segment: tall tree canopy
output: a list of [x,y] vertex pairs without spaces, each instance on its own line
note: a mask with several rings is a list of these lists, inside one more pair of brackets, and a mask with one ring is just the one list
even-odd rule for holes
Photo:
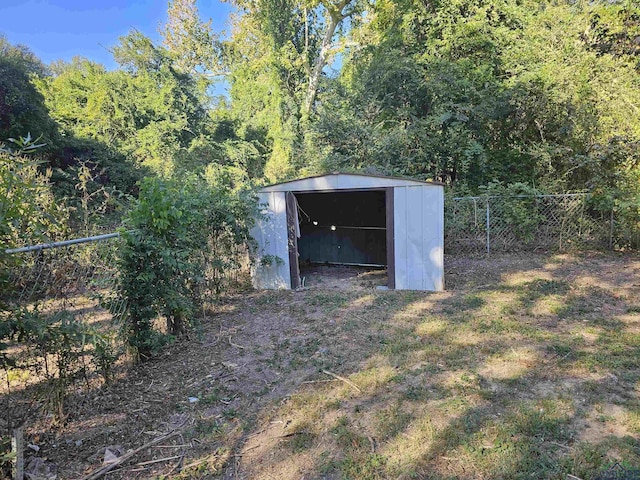
[[632,147],[640,138],[640,77],[638,73],[638,51],[629,45],[638,40],[638,6],[631,2],[616,5],[504,0],[456,0],[426,3],[388,0],[376,3],[357,33],[362,47],[347,54],[340,76],[332,82],[322,100],[318,121],[313,125],[318,153],[316,169],[363,168],[441,180],[456,187],[474,189],[493,180],[542,184],[554,190],[594,187],[599,182],[609,182],[601,176],[602,171],[638,170],[637,159]]
[[0,34],[0,141],[5,141],[9,138],[15,138],[26,135],[30,132],[34,137],[40,137],[43,142],[50,144],[56,135],[55,125],[49,117],[43,96],[36,90],[31,79],[44,76],[46,72],[46,68],[41,62],[26,46],[10,44],[4,36]]
[[340,51],[351,30],[349,21],[354,20],[361,7],[357,0],[322,0],[318,1],[284,0],[261,0],[253,1],[239,0],[234,3],[240,12],[234,17],[232,37],[227,44],[227,61],[230,73],[232,108],[236,116],[246,123],[265,130],[270,146],[271,154],[265,165],[265,176],[272,181],[287,177],[304,168],[302,151],[325,68]]
[[[491,182],[523,182],[552,191],[584,189],[614,193],[636,201],[640,180],[640,6],[631,0],[587,2],[536,0],[376,0],[231,0],[235,8],[228,37],[212,30],[211,23],[201,19],[195,0],[170,0],[160,45],[134,29],[111,50],[120,67],[112,71],[84,58],[44,67],[26,48],[0,43],[0,90],[0,132],[4,137],[28,133],[56,138],[63,160],[71,156],[97,154],[108,157],[111,170],[120,165],[144,167],[157,176],[169,177],[192,171],[240,182],[270,182],[306,174],[340,170],[361,170],[441,180],[461,192],[475,192]],[[229,86],[229,96],[213,97],[211,79],[222,74]]]
[[174,64],[177,69],[186,73],[219,73],[220,49],[220,43],[217,36],[211,28],[211,20],[207,24],[201,20],[195,0],[171,0],[168,6],[168,18],[166,24],[160,27],[160,32],[163,38],[163,45],[174,60]]

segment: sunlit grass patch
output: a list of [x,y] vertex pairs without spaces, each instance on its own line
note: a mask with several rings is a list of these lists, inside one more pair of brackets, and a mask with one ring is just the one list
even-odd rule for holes
[[635,407],[626,412],[625,424],[630,431],[635,434],[640,434],[640,407]]
[[185,462],[185,467],[173,478],[186,480],[194,478],[200,478],[207,475],[213,475],[220,474],[224,467],[231,457],[231,451],[227,448],[220,447],[215,449],[211,452],[203,455],[196,459],[192,458]]
[[416,326],[415,330],[415,334],[420,336],[441,337],[443,333],[447,330],[448,325],[443,319],[434,318],[422,322]]
[[524,375],[535,366],[539,358],[539,353],[534,349],[530,347],[519,347],[517,348],[510,348],[503,352],[492,356],[478,369],[478,372],[485,377],[496,379],[515,379]]
[[[363,392],[370,395],[376,392],[377,390],[386,386],[398,376],[398,371],[389,364],[378,364],[380,365],[370,367],[351,375],[349,379],[355,383]],[[342,388],[350,389],[352,394],[354,391],[352,387],[347,385]]]
[[410,473],[415,466],[419,464],[421,458],[428,454],[435,435],[436,429],[430,417],[430,413],[427,409],[418,417],[413,420],[400,435],[396,435],[390,438],[388,442],[382,448],[381,453],[388,459],[387,466],[387,471],[389,475],[395,478],[404,473]]

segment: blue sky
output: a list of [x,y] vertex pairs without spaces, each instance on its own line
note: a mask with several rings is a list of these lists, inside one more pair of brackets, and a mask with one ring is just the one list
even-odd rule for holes
[[[26,45],[46,64],[58,59],[68,60],[79,55],[101,63],[110,68],[116,67],[108,50],[117,43],[118,37],[135,28],[155,40],[159,40],[158,25],[166,19],[167,1],[161,0],[0,0],[0,33],[4,34],[10,43]],[[211,19],[214,30],[218,32],[228,28],[227,20],[232,8],[229,3],[223,3],[219,0],[199,0],[198,5],[201,16],[205,21]]]

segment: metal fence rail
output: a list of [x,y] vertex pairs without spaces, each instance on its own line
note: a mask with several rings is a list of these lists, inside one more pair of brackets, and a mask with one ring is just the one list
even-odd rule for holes
[[605,212],[597,211],[590,207],[587,194],[568,194],[564,195],[455,197],[445,203],[445,248],[448,253],[457,254],[545,250],[600,249],[613,247],[613,211]]

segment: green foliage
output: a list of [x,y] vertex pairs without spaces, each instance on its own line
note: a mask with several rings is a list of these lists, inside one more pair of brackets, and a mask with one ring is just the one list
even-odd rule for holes
[[[478,192],[478,187],[493,181],[535,183],[553,191],[589,189],[608,183],[600,174],[625,171],[633,161],[630,154],[640,135],[637,111],[640,86],[636,63],[630,55],[628,39],[636,27],[637,7],[605,4],[539,4],[506,0],[428,2],[380,1],[373,7],[370,22],[362,24],[357,35],[363,46],[346,56],[340,76],[324,90],[318,119],[314,124],[314,151],[307,151],[315,172],[353,168],[441,180],[457,188]],[[607,36],[608,47],[617,53],[594,52],[596,40],[604,32],[618,32]],[[625,48],[614,46],[618,40]]]
[[542,218],[539,208],[537,196],[544,193],[525,184],[517,183],[505,185],[500,182],[492,182],[486,186],[480,188],[489,196],[499,196],[501,201],[491,203],[491,215],[500,219],[501,225],[513,232],[517,239],[524,243],[528,243],[534,240],[539,225]]
[[[162,46],[134,29],[111,50],[120,68],[111,71],[82,57],[45,67],[25,48],[0,41],[0,94],[0,134],[10,122],[13,138],[29,130],[46,141],[54,193],[74,208],[74,228],[97,222],[109,223],[123,213],[126,195],[137,195],[136,182],[147,174],[167,179],[203,175],[236,187],[331,171],[360,171],[441,180],[457,193],[480,195],[482,185],[532,184],[547,192],[591,191],[596,212],[614,209],[620,232],[614,242],[624,248],[638,244],[640,143],[640,72],[637,43],[640,9],[634,2],[540,2],[532,0],[461,0],[422,2],[403,0],[364,1],[236,0],[232,34],[222,42],[209,24],[201,20],[194,0],[170,1],[166,24],[161,26]],[[212,78],[221,73],[229,84],[229,97],[211,95]],[[533,222],[514,210],[508,215],[528,221],[519,236],[529,239]]]
[[46,69],[40,61],[27,47],[20,45],[11,45],[4,36],[0,34],[0,140],[12,137],[17,138],[27,132],[32,132],[37,136],[41,137],[45,143],[50,144],[57,136],[56,125],[49,117],[42,94],[36,90],[31,80],[46,75]]
[[244,124],[253,128],[265,130],[270,148],[264,166],[264,177],[271,182],[295,176],[300,168],[304,168],[304,152],[309,123],[315,109],[315,100],[324,80],[323,70],[340,51],[339,44],[347,39],[351,30],[350,21],[354,20],[362,2],[353,0],[341,1],[260,0],[256,2],[237,0],[236,4],[243,13],[235,18],[232,38],[226,43],[226,63],[230,71],[232,114]]
[[[255,201],[246,191],[238,190],[233,191],[221,185],[209,186],[197,177],[190,177],[181,182],[148,178],[141,182],[139,200],[129,215],[126,224],[131,230],[123,232],[125,243],[121,251],[119,261],[121,291],[127,302],[128,308],[125,326],[131,346],[142,360],[147,358],[168,339],[167,335],[175,336],[184,333],[192,324],[195,313],[202,305],[207,278],[211,280],[213,289],[218,293],[222,287],[221,274],[233,265],[233,259],[228,258],[231,247],[249,242],[249,232],[255,213]],[[163,315],[167,322],[165,335],[154,328],[154,320]]]
[[[112,367],[119,355],[116,351],[105,347],[110,342],[108,336],[76,320],[72,313],[64,310],[53,313],[47,313],[37,305],[31,308],[14,307],[0,329],[0,338],[4,341],[16,342],[28,350],[26,363],[12,357],[4,357],[2,365],[7,375],[9,368],[24,370],[33,370],[33,373],[43,375],[45,382],[41,394],[49,409],[61,420],[65,415],[64,402],[70,386],[77,380],[87,377],[87,358],[91,358],[93,362],[100,366],[101,372],[107,381]],[[20,419],[13,418],[18,412],[12,410],[7,414],[11,417],[9,423],[15,422],[20,423]]]
[[274,266],[280,266],[284,265],[284,260],[278,256],[269,254],[265,255],[263,255],[260,260],[260,264],[263,266],[267,267]]
[[146,166],[159,176],[169,176],[173,173],[181,150],[186,148],[201,129],[205,118],[197,83],[187,75],[175,71],[166,51],[152,44],[150,40],[136,31],[121,39],[120,45],[114,48],[114,55],[125,69],[108,72],[101,66],[84,59],[74,59],[73,63],[57,65],[57,76],[41,81],[37,84],[44,95],[52,116],[66,132],[79,138],[90,139],[114,146],[121,154],[136,160],[137,165]]
[[205,23],[201,21],[195,0],[173,0],[169,2],[167,23],[161,31],[163,42],[169,53],[175,60],[175,64],[180,71],[188,73],[206,73],[218,69],[220,46],[216,36],[211,29],[211,21]]
[[51,171],[42,172],[38,168],[41,162],[34,158],[29,158],[25,154],[33,151],[40,146],[28,136],[10,140],[14,147],[7,147],[0,144],[0,247],[0,306],[4,305],[2,300],[7,298],[11,286],[7,282],[7,272],[16,259],[6,254],[4,250],[53,239],[65,230],[66,213],[64,208],[56,204],[51,189],[50,181]]

